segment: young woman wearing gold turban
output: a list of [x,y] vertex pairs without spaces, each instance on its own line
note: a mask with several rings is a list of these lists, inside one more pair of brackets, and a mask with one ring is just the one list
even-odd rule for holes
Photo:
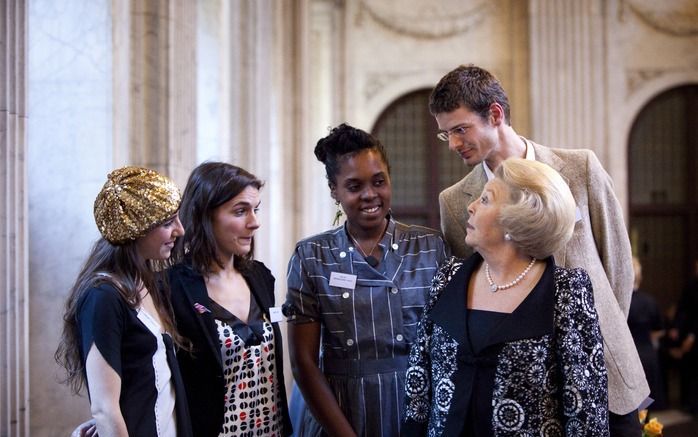
[[98,435],[121,436],[191,436],[191,430],[185,397],[173,344],[179,341],[171,316],[171,310],[167,297],[157,285],[157,265],[168,258],[177,238],[185,234],[178,217],[180,193],[172,181],[152,170],[136,167],[123,167],[110,173],[94,204],[95,221],[102,237],[95,243],[71,291],[66,304],[63,333],[55,358],[67,369],[66,381],[76,393],[86,384]]

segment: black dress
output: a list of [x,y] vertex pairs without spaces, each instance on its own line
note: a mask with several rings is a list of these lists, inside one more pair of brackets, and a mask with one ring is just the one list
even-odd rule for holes
[[178,437],[192,435],[184,389],[171,337],[165,333],[159,340],[147,326],[156,322],[148,320],[147,313],[131,308],[112,285],[105,283],[89,289],[80,297],[77,308],[77,320],[83,366],[91,347],[95,345],[110,367],[121,377],[120,409],[130,436],[173,436],[175,430]]
[[[461,400],[466,407],[461,436],[492,436],[493,410],[492,402],[496,371],[500,352],[504,344],[519,337],[519,332],[515,327],[528,323],[527,319],[536,308],[551,308],[553,304],[553,288],[552,272],[554,265],[550,257],[544,274],[533,289],[512,313],[503,313],[488,311],[467,309],[467,286],[476,264],[470,264],[463,274],[454,276],[452,290],[461,291],[454,293],[444,293],[441,298],[440,306],[466,312],[465,335],[466,344],[458,352],[458,360],[461,364],[461,377],[464,381]],[[543,312],[540,320],[542,327],[537,334],[553,334],[553,325],[544,321]]]
[[588,275],[581,269],[567,269],[555,266],[552,257],[546,259],[546,267],[539,281],[513,312],[504,314],[467,310],[467,285],[472,274],[483,259],[476,253],[467,260],[451,258],[441,266],[434,280],[424,315],[417,329],[417,339],[411,350],[406,380],[406,419],[401,431],[402,436],[488,436],[559,435],[608,436],[607,374],[604,364],[602,339],[594,306],[593,291]]

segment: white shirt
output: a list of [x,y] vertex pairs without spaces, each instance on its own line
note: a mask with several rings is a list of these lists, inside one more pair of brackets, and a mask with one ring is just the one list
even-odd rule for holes
[[[526,150],[525,159],[530,160],[535,160],[535,152],[533,148],[529,142],[524,138],[520,137],[524,142],[526,146]],[[492,180],[495,177],[492,170],[488,166],[483,159],[482,164],[488,181]]]
[[156,320],[142,308],[138,308],[137,313],[138,318],[152,333],[155,337],[157,342],[157,350],[152,359],[155,376],[155,385],[158,393],[155,405],[155,412],[156,426],[158,437],[175,437],[177,433],[176,428],[175,403],[175,392],[171,377],[171,371],[167,359],[166,348],[162,336],[162,329]]

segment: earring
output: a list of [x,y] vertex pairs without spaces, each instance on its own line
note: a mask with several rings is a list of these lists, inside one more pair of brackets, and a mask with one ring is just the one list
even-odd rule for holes
[[512,239],[512,235],[507,232],[504,236],[504,240],[509,241],[513,240]]
[[336,211],[335,216],[333,222],[333,226],[337,226],[338,225],[340,220],[343,215],[344,214],[342,209],[341,208],[340,203],[337,199],[335,202],[336,206]]

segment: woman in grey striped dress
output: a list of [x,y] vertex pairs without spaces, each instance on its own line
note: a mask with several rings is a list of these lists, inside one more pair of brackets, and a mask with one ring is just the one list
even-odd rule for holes
[[289,347],[294,376],[308,406],[298,430],[298,435],[365,436],[397,436],[402,419],[405,374],[407,358],[434,274],[446,255],[445,244],[439,232],[428,228],[406,225],[394,220],[390,213],[391,189],[388,159],[381,143],[365,131],[342,124],[316,143],[315,155],[325,166],[331,195],[347,215],[344,225],[298,242],[288,268],[288,293],[284,311],[289,318]]

